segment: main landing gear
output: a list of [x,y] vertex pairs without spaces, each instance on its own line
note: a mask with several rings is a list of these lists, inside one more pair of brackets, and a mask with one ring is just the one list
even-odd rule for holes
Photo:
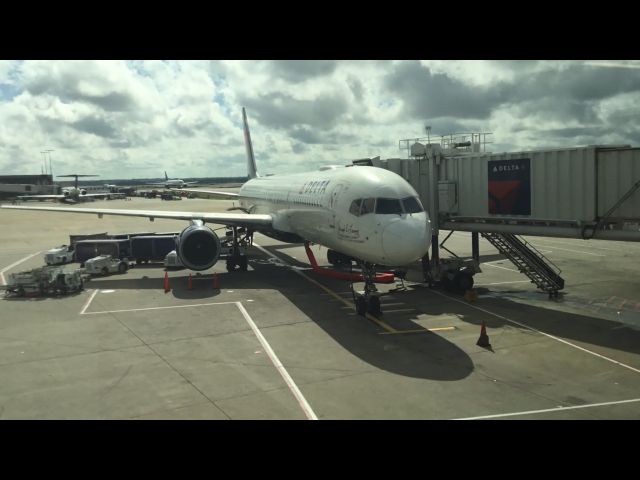
[[380,295],[374,282],[375,274],[375,265],[366,262],[362,262],[361,265],[363,277],[365,281],[364,293],[362,294],[357,293],[353,288],[353,284],[351,284],[351,289],[356,307],[356,311],[358,315],[364,316],[368,313],[375,316],[381,315]]
[[242,271],[247,271],[248,267],[248,260],[246,254],[246,248],[252,244],[253,238],[253,231],[247,229],[243,227],[232,226],[227,229],[226,234],[226,238],[224,242],[224,246],[229,248],[226,263],[227,272]]

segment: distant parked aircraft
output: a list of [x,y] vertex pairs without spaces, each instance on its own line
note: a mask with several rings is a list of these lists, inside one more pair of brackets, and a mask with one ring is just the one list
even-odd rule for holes
[[[80,201],[86,201],[101,198],[124,198],[124,194],[120,193],[112,193],[112,185],[98,186],[78,186],[78,177],[94,177],[99,175],[71,174],[57,176],[60,177],[70,177],[75,178],[75,183],[73,187],[66,187],[62,188],[62,194],[52,195],[24,195],[16,197],[22,200],[53,200],[60,201],[64,203],[76,203]],[[96,193],[89,193],[92,191]]]
[[165,173],[165,183],[150,183],[146,185],[161,186],[168,188],[182,188],[186,186],[193,185],[197,184],[199,182],[186,182],[181,179],[169,179],[166,170]]

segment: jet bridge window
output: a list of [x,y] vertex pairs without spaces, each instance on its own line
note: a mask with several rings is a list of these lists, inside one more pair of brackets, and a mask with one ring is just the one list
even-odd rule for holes
[[362,199],[357,199],[352,202],[349,211],[352,215],[359,216],[361,207]]
[[405,213],[418,213],[424,211],[424,209],[419,199],[415,197],[406,197],[402,201],[404,208]]
[[402,214],[403,212],[401,204],[399,199],[378,198],[376,204],[376,214]]

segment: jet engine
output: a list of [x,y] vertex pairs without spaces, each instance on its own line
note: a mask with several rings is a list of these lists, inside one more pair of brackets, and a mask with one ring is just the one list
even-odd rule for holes
[[197,271],[205,270],[213,266],[217,261],[219,257],[221,249],[220,241],[217,235],[210,229],[203,225],[190,225],[181,232],[177,240],[177,253],[184,266],[192,270]]
[[87,194],[87,190],[85,189],[81,189],[80,192],[81,195],[85,195]]

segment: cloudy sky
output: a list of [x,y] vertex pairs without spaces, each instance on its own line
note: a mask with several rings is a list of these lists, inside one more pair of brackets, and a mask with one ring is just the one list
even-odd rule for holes
[[309,170],[325,164],[342,164],[352,159],[368,157],[407,157],[398,147],[398,140],[425,136],[425,125],[431,125],[433,134],[486,131],[493,132],[492,152],[611,143],[640,145],[640,62],[636,61],[188,61],[0,61],[0,174],[40,173],[44,151],[50,149],[54,173],[95,173],[106,179],[153,178],[167,170],[170,177],[235,176],[247,175],[241,121],[241,106],[246,107],[260,173],[283,173]]

